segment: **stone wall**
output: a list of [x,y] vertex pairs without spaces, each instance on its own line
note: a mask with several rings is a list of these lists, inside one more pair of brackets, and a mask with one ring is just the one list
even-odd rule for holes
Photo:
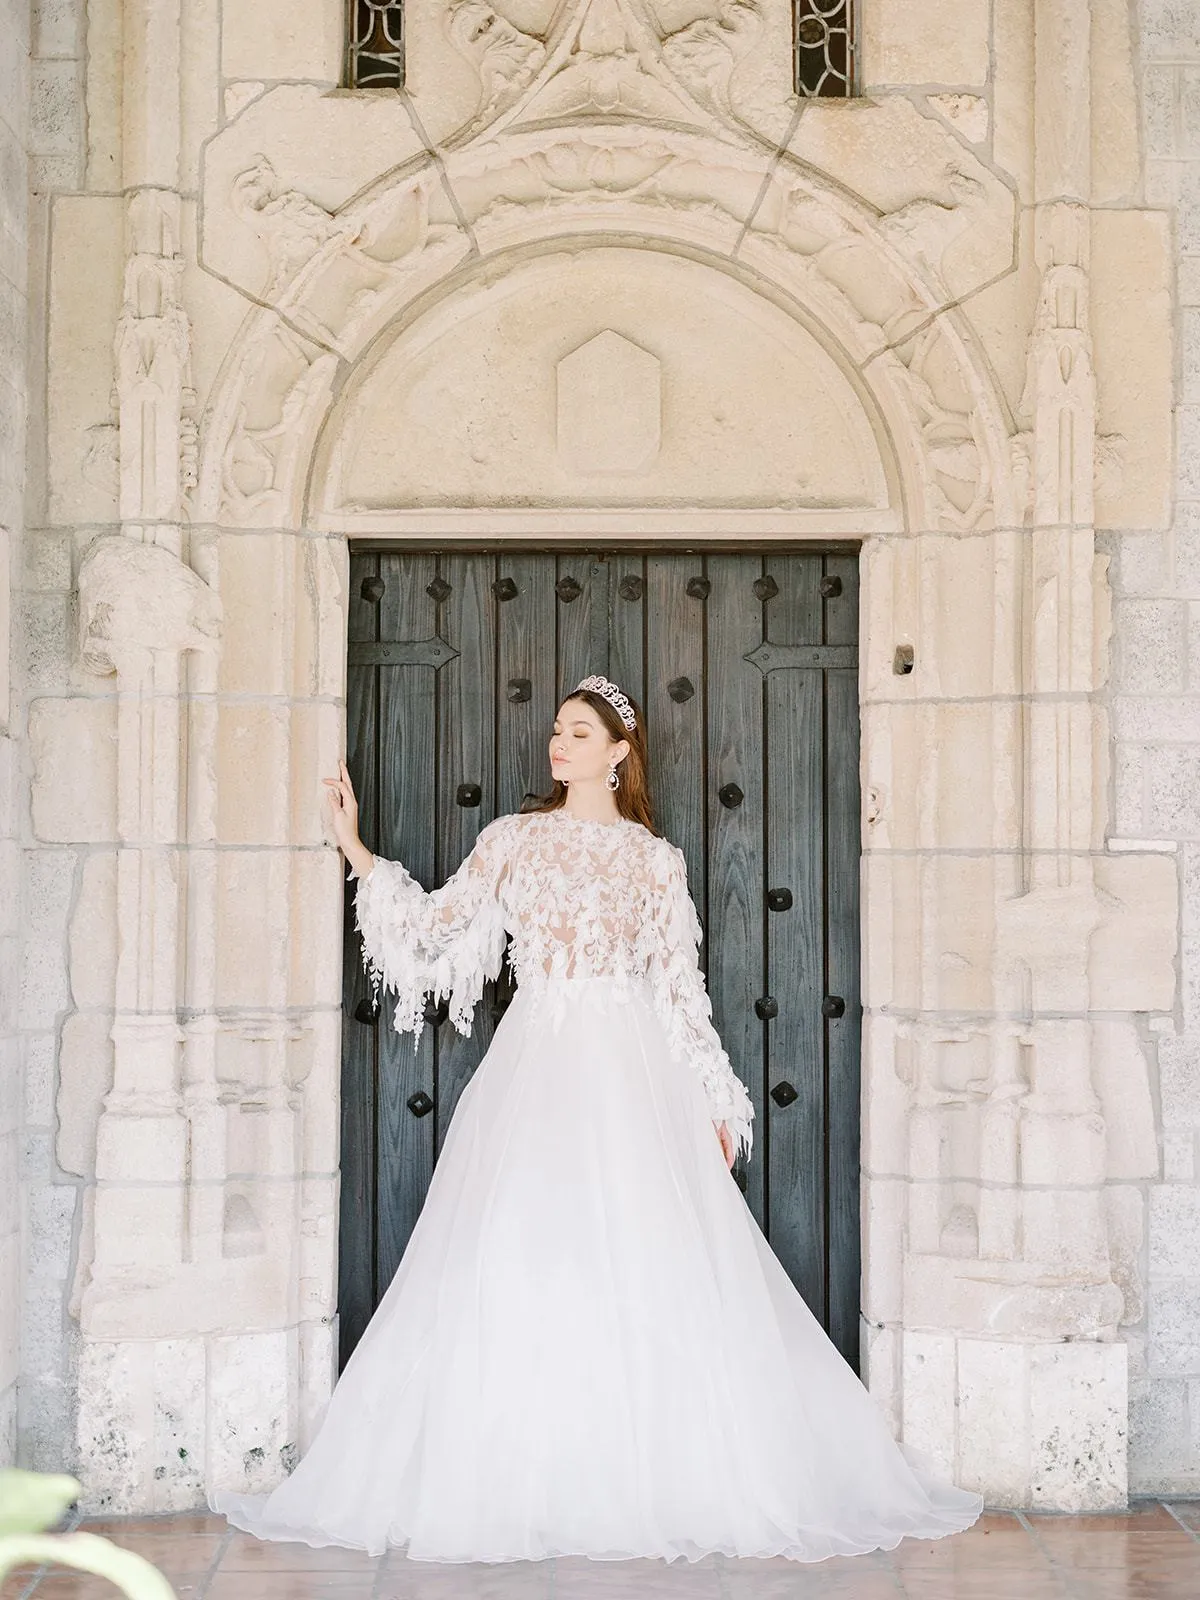
[[11,671],[13,643],[12,594],[23,547],[25,463],[27,296],[28,5],[22,0],[9,0],[0,10],[0,1466],[13,1462],[16,1450],[22,1243],[20,1222],[21,1062],[18,1029],[18,942],[21,889],[17,815],[18,723]]
[[[77,1181],[58,1162],[55,1151],[55,1103],[59,1048],[73,996],[67,968],[69,915],[86,865],[79,851],[47,846],[29,809],[32,738],[42,697],[63,693],[72,676],[73,557],[78,543],[88,535],[54,523],[46,466],[49,285],[56,240],[58,198],[84,183],[84,70],[86,22],[84,0],[35,0],[30,11],[29,242],[28,365],[30,414],[25,543],[18,571],[17,681],[14,707],[22,738],[17,790],[23,849],[19,997],[24,1090],[24,1188],[25,1266],[21,1313],[22,1363],[18,1412],[18,1452],[23,1464],[51,1471],[72,1460],[73,1396],[72,1326],[67,1299],[80,1208]],[[78,748],[80,766],[91,766],[90,753]],[[95,315],[94,303],[79,307],[80,317]]]
[[1174,1015],[1152,1025],[1157,1054],[1163,1180],[1149,1187],[1147,1233],[1142,1247],[1146,1279],[1144,1315],[1131,1333],[1131,1484],[1139,1491],[1200,1491],[1200,901],[1200,13],[1193,5],[1141,0],[1141,83],[1147,195],[1151,203],[1173,210],[1178,293],[1173,514],[1167,531],[1123,529],[1108,536],[1114,592],[1112,687],[1114,832],[1176,856],[1181,890],[1180,986]]
[[[1200,181],[1182,159],[1197,119],[1188,6],[1144,0],[1147,169],[1139,141],[1135,36],[1128,0],[1050,0],[863,3],[868,93],[858,104],[800,106],[788,97],[788,4],[738,8],[739,29],[692,27],[664,1],[634,39],[599,28],[588,51],[503,24],[446,31],[446,0],[411,0],[407,94],[340,93],[338,0],[88,0],[45,0],[34,19],[34,210],[32,474],[14,717],[28,779],[20,1030],[26,1081],[29,1240],[20,1411],[26,1460],[80,1467],[93,1505],[161,1510],[198,1503],[206,1486],[265,1488],[295,1455],[329,1386],[335,1262],[339,872],[316,821],[320,783],[342,736],[346,530],[361,536],[862,536],[865,913],[864,1309],[871,1385],[899,1431],[998,1502],[1076,1507],[1120,1504],[1127,1489],[1191,1484],[1189,1297],[1196,1289],[1189,971],[1200,994],[1200,844],[1188,746],[1189,521],[1170,534],[1171,203],[1186,245]],[[561,436],[572,351],[654,347],[664,434],[655,460],[597,464]],[[1176,879],[1182,864],[1184,987],[1176,1007]],[[1110,688],[1108,551],[1117,591]],[[1127,1376],[1138,1426],[1127,1473]],[[1184,453],[1179,494],[1200,497]]]

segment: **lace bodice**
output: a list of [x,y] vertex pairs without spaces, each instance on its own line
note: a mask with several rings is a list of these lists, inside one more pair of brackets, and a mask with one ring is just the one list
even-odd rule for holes
[[625,819],[613,824],[579,820],[561,811],[502,816],[483,828],[470,855],[442,888],[426,894],[401,864],[379,858],[357,891],[357,917],[367,969],[373,980],[397,991],[395,1026],[400,1032],[420,1032],[428,992],[448,1000],[450,1021],[467,1034],[485,980],[498,975],[508,934],[512,937],[510,958],[518,984],[587,977],[647,981],[672,1049],[701,1075],[714,1121],[725,1121],[741,1149],[750,1153],[753,1107],[743,1084],[736,1077],[711,1021],[711,1005],[696,956],[702,928],[688,890],[683,852],[637,823]]

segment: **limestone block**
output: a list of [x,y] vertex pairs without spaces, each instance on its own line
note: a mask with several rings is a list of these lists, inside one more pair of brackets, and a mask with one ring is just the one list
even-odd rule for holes
[[291,921],[291,1003],[305,1008],[316,1006],[340,1006],[342,985],[341,938],[343,923],[343,866],[336,850],[293,852],[293,887]]
[[908,1186],[901,1180],[872,1178],[864,1189],[862,1307],[864,1316],[872,1323],[897,1323],[903,1318],[903,1265]]
[[49,515],[52,523],[109,522],[115,517],[117,492],[116,447],[110,399],[113,377],[113,340],[121,302],[124,253],[124,219],[122,198],[115,196],[61,196],[52,207],[49,299],[47,429]]
[[[98,1260],[83,1300],[81,1323],[84,1332],[98,1337],[115,1331],[93,1316],[94,1303],[102,1303],[107,1286],[105,1273],[100,1271],[99,1252],[103,1250],[103,1267],[114,1275],[126,1299],[122,1333],[153,1332],[138,1308],[135,1290],[156,1286],[179,1260],[182,1250],[185,1190],[161,1181],[144,1188],[115,1182],[101,1184],[96,1190],[94,1221]],[[152,1142],[146,1128],[138,1128],[143,1151]],[[178,1297],[174,1297],[174,1327],[178,1327]],[[157,1170],[166,1170],[168,1163],[160,1159]]]
[[304,1017],[302,1036],[293,1047],[289,1059],[289,1080],[303,1085],[303,1106],[301,1168],[305,1173],[328,1173],[336,1170],[338,1163],[338,1146],[341,1058],[341,1011],[311,1012]]
[[[406,63],[405,88],[420,121],[435,146],[473,120],[482,103],[481,75],[472,61],[456,46],[447,27],[447,9],[436,0],[409,0],[404,9],[404,28]],[[534,24],[533,31],[541,33],[549,15]],[[530,26],[523,15],[515,21],[522,30]]]
[[26,1271],[28,1280],[44,1280],[60,1284],[68,1277],[71,1263],[72,1233],[80,1192],[74,1185],[58,1184],[30,1186],[26,1199]]
[[202,416],[204,406],[212,397],[220,374],[232,351],[237,350],[239,331],[246,318],[247,306],[246,296],[206,269],[201,263],[198,235],[197,207],[194,201],[184,200],[180,210],[180,246],[184,259],[181,295],[191,320],[191,383],[197,397],[193,412]]
[[348,574],[348,546],[344,537],[329,538],[313,537],[299,542],[296,549],[297,569],[297,594],[293,633],[294,666],[293,691],[298,697],[321,696],[339,700],[344,697],[346,664],[346,617]]
[[8,938],[13,937],[19,932],[20,912],[21,849],[16,839],[0,839],[0,937]]
[[1122,1344],[1075,1344],[1030,1347],[1029,1357],[1029,1397],[1031,1432],[1031,1461],[1030,1504],[1060,1511],[1098,1511],[1124,1508],[1127,1489],[1126,1441],[1128,1406],[1125,1350]]
[[286,906],[287,902],[290,852],[276,850],[223,850],[218,870],[217,997],[220,1006],[243,1006],[258,1010],[283,992],[288,967]]
[[30,67],[30,151],[32,155],[70,157],[75,155],[82,130],[81,123],[82,100],[79,64],[72,60],[35,60]]
[[990,1504],[1018,1506],[1026,1503],[1029,1471],[1027,1422],[1023,1414],[1028,1389],[1027,1348],[1019,1344],[981,1338],[963,1339],[958,1344],[958,1470],[956,1480],[962,1487],[985,1493]]
[[954,1478],[957,1466],[955,1401],[958,1386],[956,1341],[952,1335],[905,1330],[903,1337],[903,1441],[929,1458],[940,1476]]
[[1193,157],[1200,152],[1200,67],[1185,64],[1180,70],[1179,94],[1181,123],[1179,142],[1179,153]]
[[245,532],[220,536],[218,562],[223,619],[218,683],[223,694],[286,695],[289,686],[288,653],[293,622],[292,575],[295,556],[293,537],[283,534]]
[[1200,1370],[1200,1286],[1193,1280],[1180,1279],[1152,1282],[1148,1299],[1149,1340],[1147,1353],[1150,1373],[1157,1375],[1167,1374],[1196,1375]]
[[1103,1113],[1105,1127],[1106,1175],[1111,1179],[1130,1180],[1158,1176],[1158,1155],[1156,1121],[1147,1056],[1134,1024],[1126,1022],[1097,1021],[1092,1024],[1091,1053],[1091,1076]]
[[1114,803],[1113,830],[1118,836],[1135,837],[1150,837],[1146,824],[1147,759],[1145,750],[1138,746],[1119,744],[1114,753],[1113,771],[1114,779]]
[[1200,1188],[1173,1184],[1157,1186],[1151,1190],[1149,1202],[1149,1270],[1151,1278],[1176,1276],[1194,1279],[1200,1277]]
[[1141,31],[1140,41],[1143,58],[1147,60],[1170,59],[1186,59],[1200,54],[1200,18],[1188,0],[1144,0],[1140,8]]
[[21,1223],[19,1172],[20,1174],[20,1132],[15,1126],[0,1133],[0,1237],[19,1231]]
[[297,1335],[293,1329],[209,1339],[209,1488],[265,1493],[277,1485],[296,1462],[298,1420],[297,1371]]
[[1164,1124],[1200,1126],[1200,1040],[1195,1035],[1185,1034],[1180,1036],[1162,1036],[1158,1044],[1158,1061],[1160,1094]]
[[1187,745],[1157,749],[1148,769],[1146,830],[1154,837],[1194,839],[1200,836],[1200,761]]
[[96,1178],[107,1183],[121,1182],[169,1184],[180,1181],[186,1172],[186,1126],[182,1117],[171,1113],[148,1115],[117,1113],[110,1109],[100,1119],[97,1130],[96,1153]]
[[299,1331],[300,1374],[299,1379],[299,1448],[302,1453],[307,1450],[321,1421],[336,1379],[337,1347],[334,1319],[300,1324]]
[[122,0],[92,0],[87,9],[86,44],[87,60],[85,117],[87,142],[86,186],[92,190],[115,192],[121,184],[122,79],[124,66]]
[[1169,525],[1172,484],[1172,456],[1169,422],[1173,400],[1173,355],[1171,296],[1173,274],[1168,216],[1164,213],[1123,209],[1092,212],[1091,310],[1097,389],[1097,430],[1119,441],[1120,472],[1101,475],[1097,483],[1096,520],[1103,527],[1164,528]]
[[1014,701],[965,704],[869,705],[863,707],[867,751],[866,784],[877,797],[876,810],[887,827],[887,843],[894,849],[1014,849],[1020,843],[1017,798],[1012,781],[1022,740],[1020,709]]
[[1200,742],[1200,704],[1193,696],[1166,696],[1144,697],[1122,696],[1112,700],[1113,732],[1117,739],[1130,741],[1134,744]]
[[218,835],[224,845],[275,845],[287,842],[289,823],[289,713],[287,707],[266,702],[234,701],[220,707],[217,739]]
[[31,1379],[53,1384],[62,1381],[66,1341],[63,1311],[63,1281],[50,1277],[32,1277],[27,1275],[24,1280],[21,1301],[22,1372]]
[[1160,533],[1125,533],[1102,535],[1097,538],[1097,547],[1111,551],[1109,579],[1115,594],[1120,596],[1163,595],[1173,588],[1169,575],[1170,550],[1168,537]]
[[77,1012],[67,1018],[62,1029],[57,1107],[58,1126],[56,1149],[58,1163],[64,1171],[86,1177],[94,1173],[96,1128],[103,1099],[111,1086],[113,1073],[112,1016],[103,1012]]
[[1108,1185],[1104,1196],[1112,1277],[1123,1295],[1124,1302],[1120,1320],[1123,1327],[1140,1324],[1145,1316],[1145,1293],[1143,1259],[1145,1240],[1145,1199],[1141,1189],[1131,1184]]
[[[1200,406],[1187,404],[1178,406],[1176,410],[1177,487],[1180,494],[1193,499],[1200,498]],[[1200,251],[1200,226],[1197,230],[1196,250]]]
[[1188,1382],[1184,1378],[1147,1376],[1130,1386],[1129,1433],[1130,1494],[1148,1494],[1193,1491],[1200,1483],[1200,1472],[1190,1449],[1189,1430]]
[[65,955],[66,922],[74,884],[75,855],[68,851],[32,850],[25,852],[25,936],[21,954],[20,1011],[22,1028],[36,1029],[52,1027],[69,1002]]
[[[287,84],[274,87],[255,100],[206,147],[203,166],[202,261],[209,270],[257,296],[270,274],[268,247],[257,229],[270,229],[271,217],[281,212],[280,221],[290,232],[292,250],[310,234],[312,249],[328,229],[331,214],[383,174],[423,156],[423,146],[398,95],[330,95],[312,84]],[[239,176],[252,170],[261,157],[269,164],[286,205],[263,217],[240,215],[234,197]],[[335,8],[321,7],[327,20],[313,37],[319,40],[328,25],[340,29],[343,16]],[[254,28],[258,8],[244,8],[246,28]],[[261,78],[261,64],[251,73],[234,75]]]
[[22,1042],[25,1067],[24,1076],[24,1118],[26,1127],[46,1129],[50,1127],[54,1114],[56,1038],[52,1033],[26,1034]]
[[12,1287],[21,1283],[21,1241],[18,1233],[9,1233],[0,1237],[0,1283],[5,1284],[5,1293],[0,1296],[0,1389],[6,1389],[15,1382],[20,1368],[20,1296]]
[[645,471],[657,456],[661,443],[662,368],[657,357],[612,330],[604,330],[561,358],[556,367],[556,440],[558,453],[570,470],[586,475]]
[[75,699],[39,698],[30,707],[29,738],[33,769],[31,800],[34,834],[47,842],[102,842],[116,839],[117,755],[116,705],[111,697]]
[[23,648],[23,680],[26,691],[48,693],[61,692],[66,688],[73,643],[69,626],[69,609],[66,597],[46,594],[25,594],[20,597],[17,612],[19,619],[19,635]]
[[1114,624],[1115,686],[1128,693],[1176,693],[1183,687],[1186,608],[1182,603],[1164,599],[1123,599],[1114,605]]
[[[809,101],[787,148],[791,156],[829,175],[882,213],[880,228],[908,259],[918,262],[957,295],[969,294],[1012,265],[1014,210],[1012,193],[968,150],[933,109],[923,114],[906,96],[886,95],[845,102]],[[929,23],[913,30],[910,18],[904,32],[913,40],[926,68],[931,64]],[[960,6],[955,34],[965,39],[970,25],[964,30]],[[938,81],[925,70],[912,82]],[[947,25],[955,8],[945,4]],[[968,0],[967,10],[982,4],[980,0]]]
[[906,1172],[908,1160],[908,1122],[913,1043],[908,1030],[889,1017],[868,1011],[863,1020],[862,1163],[865,1172],[878,1176],[901,1175]]
[[936,0],[923,15],[919,27],[914,27],[911,9],[900,0],[885,0],[864,10],[862,47],[868,91],[879,86],[936,83],[983,86],[988,82],[990,17],[983,0],[969,0],[958,7],[947,0]]
[[205,1351],[202,1339],[105,1341],[83,1339],[79,1350],[77,1443],[87,1511],[114,1514],[179,1510],[197,1504],[205,1459]]
[[1094,205],[1107,205],[1137,199],[1140,185],[1140,139],[1138,93],[1138,63],[1133,60],[1134,32],[1125,0],[1093,0],[1091,7],[1091,93],[1089,102],[1091,135],[1091,192]]
[[315,0],[261,0],[252,7],[236,7],[223,19],[221,68],[223,76],[231,79],[260,77],[316,80],[333,87],[341,78],[344,17],[340,10]]
[[290,822],[289,841],[296,846],[323,846],[327,841],[328,832],[326,791],[321,780],[336,773],[338,760],[343,749],[344,713],[338,705],[325,702],[314,702],[292,707],[290,725]]
[[[1172,856],[1123,854],[1095,858],[1096,883],[1104,912],[1089,942],[1088,975],[1096,1008],[1119,1011],[1169,1011],[1175,1003],[1176,980],[1177,874]],[[1156,775],[1151,773],[1152,796]]]
[[79,890],[70,923],[69,940],[71,989],[75,1005],[80,1008],[111,1008],[115,991],[118,942],[116,924],[116,854],[108,851],[90,854],[84,858]]
[[323,1318],[331,1321],[336,1311],[337,1275],[337,1227],[339,1178],[335,1175],[304,1178],[301,1183],[301,1215],[299,1241],[299,1313],[303,1321],[315,1322]]
[[1171,1183],[1179,1182],[1190,1183],[1196,1180],[1196,1134],[1194,1129],[1164,1129],[1162,1140],[1163,1144],[1162,1173],[1164,1181]]
[[[748,508],[884,506],[888,497],[877,443],[855,390],[837,365],[799,323],[723,273],[665,251],[606,248],[522,262],[455,297],[394,337],[331,423],[329,513],[344,505],[373,510],[404,506],[543,505],[549,506],[710,504]],[[557,448],[555,371],[561,359],[607,329],[662,363],[661,448],[643,468],[614,475],[562,457]]]

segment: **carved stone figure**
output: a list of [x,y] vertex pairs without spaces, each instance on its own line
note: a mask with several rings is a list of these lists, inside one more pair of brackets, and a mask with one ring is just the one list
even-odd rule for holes
[[330,213],[297,190],[283,188],[271,162],[265,155],[258,155],[252,165],[235,178],[232,193],[232,208],[256,233],[266,248],[269,265],[264,293],[272,295],[279,293],[317,249],[337,232],[337,225]]
[[221,629],[222,609],[218,596],[195,572],[164,547],[116,535],[99,538],[88,550],[79,574],[81,646],[84,666],[100,675],[126,669],[131,663],[156,651],[210,650],[215,647]]
[[520,93],[536,76],[544,61],[546,53],[543,41],[520,30],[495,10],[488,0],[456,0],[447,10],[446,27],[450,38],[463,55],[474,63],[480,75],[482,94],[480,116],[487,116]]
[[686,26],[665,37],[662,43],[663,61],[694,94],[729,114],[729,83],[734,67],[754,42],[761,30],[762,18],[757,0],[720,0],[713,15],[699,17]]

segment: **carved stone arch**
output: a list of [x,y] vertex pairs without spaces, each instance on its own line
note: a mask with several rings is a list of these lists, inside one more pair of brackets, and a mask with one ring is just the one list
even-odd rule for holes
[[442,219],[427,166],[390,175],[312,231],[309,256],[292,249],[293,271],[268,308],[251,313],[228,359],[207,413],[197,519],[229,526],[298,527],[306,516],[309,472],[334,399],[377,345],[477,280],[540,252],[572,251],[621,242],[705,262],[788,311],[830,350],[888,437],[896,476],[896,527],[957,531],[1017,523],[1005,406],[966,319],[938,279],[938,263],[956,208],[942,205],[883,216],[793,161],[766,175],[761,156],[699,133],[624,127],[535,129],[454,153],[445,162],[459,217]]

